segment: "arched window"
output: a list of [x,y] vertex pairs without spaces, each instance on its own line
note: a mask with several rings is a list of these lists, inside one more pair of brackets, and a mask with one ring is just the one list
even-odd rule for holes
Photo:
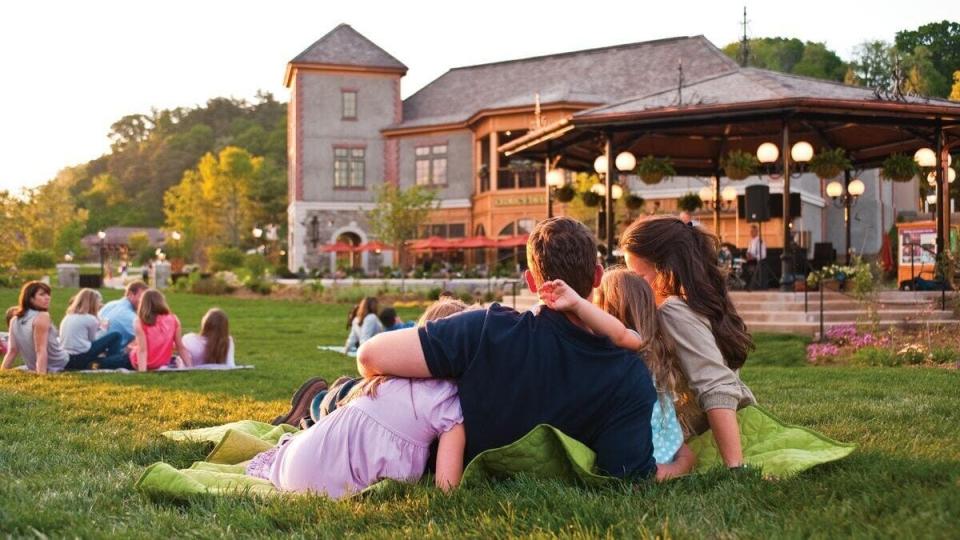
[[536,223],[535,219],[527,218],[522,218],[508,224],[502,228],[498,236],[511,236],[531,233]]

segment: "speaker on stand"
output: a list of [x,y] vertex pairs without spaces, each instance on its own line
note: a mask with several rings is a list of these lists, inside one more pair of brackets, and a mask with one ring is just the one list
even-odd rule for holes
[[757,252],[758,257],[756,262],[756,266],[747,285],[748,290],[761,289],[766,289],[770,279],[773,274],[766,261],[766,257],[759,258],[765,251],[762,228],[764,222],[770,221],[770,197],[769,186],[765,184],[758,184],[745,187],[745,217],[747,222],[757,224],[758,228],[759,248]]

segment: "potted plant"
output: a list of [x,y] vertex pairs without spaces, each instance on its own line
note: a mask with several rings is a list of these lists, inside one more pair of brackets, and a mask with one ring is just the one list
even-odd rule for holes
[[581,196],[583,201],[586,206],[591,207],[595,207],[599,205],[603,198],[598,194],[592,191],[585,191]]
[[556,200],[560,202],[567,203],[573,200],[576,194],[576,192],[572,184],[567,183],[555,189],[554,194]]
[[881,166],[881,175],[885,178],[897,182],[907,182],[912,180],[919,173],[919,169],[915,161],[909,156],[900,153],[896,153],[887,157],[883,162]]
[[694,193],[687,193],[678,199],[677,205],[679,209],[689,212],[694,212],[702,207],[702,202],[699,196]]
[[731,150],[728,154],[721,159],[721,165],[726,176],[732,180],[743,180],[756,172],[760,165],[759,160],[751,153],[740,150]]
[[645,202],[644,198],[638,195],[631,193],[625,199],[625,204],[628,209],[633,210],[638,210],[642,208]]
[[809,169],[818,176],[821,180],[828,180],[836,177],[845,170],[851,169],[852,165],[851,161],[846,157],[844,148],[835,148],[828,150],[823,150],[812,157],[809,163]]
[[644,183],[649,184],[654,184],[658,183],[665,177],[673,176],[677,173],[669,160],[665,158],[659,158],[649,155],[640,159],[637,165],[637,174]]

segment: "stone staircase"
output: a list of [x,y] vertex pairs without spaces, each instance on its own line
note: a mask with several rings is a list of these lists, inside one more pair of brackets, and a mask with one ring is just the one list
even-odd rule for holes
[[[956,293],[946,293],[946,309],[941,309],[941,294],[937,292],[916,292],[884,291],[876,294],[872,304],[838,292],[824,291],[823,296],[823,329],[844,324],[875,324],[880,328],[923,325],[960,326],[960,321],[951,309]],[[751,332],[796,333],[818,336],[820,329],[820,292],[808,292],[805,305],[804,293],[764,292],[738,292],[730,293],[738,311]]]
[[[825,291],[823,295],[823,321],[824,329],[844,324],[876,324],[881,328],[923,325],[940,325],[960,328],[960,320],[952,310],[952,305],[958,297],[952,291],[946,294],[946,310],[941,309],[941,292],[918,292],[884,291],[875,295],[875,310],[852,297],[838,292]],[[734,303],[751,332],[784,333],[796,333],[814,336],[820,332],[819,292],[809,292],[805,302],[804,293],[767,291],[748,292],[737,291],[730,293]],[[516,298],[516,309],[524,311],[538,302],[537,296],[524,289]],[[503,305],[513,306],[513,297],[506,296]]]

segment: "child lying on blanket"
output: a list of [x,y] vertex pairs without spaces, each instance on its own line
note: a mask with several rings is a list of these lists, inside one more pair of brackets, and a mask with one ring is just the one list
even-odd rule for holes
[[599,286],[595,291],[594,304],[578,295],[574,290],[561,280],[545,282],[539,289],[540,297],[548,307],[560,311],[572,312],[594,332],[609,337],[617,346],[641,352],[658,388],[659,400],[654,406],[651,421],[654,456],[657,462],[657,480],[661,481],[686,474],[692,470],[697,458],[684,442],[683,433],[678,421],[673,402],[677,378],[673,344],[669,337],[662,331],[652,289],[641,276],[623,269],[613,269],[605,272]]
[[[439,438],[436,466],[436,485],[446,492],[458,486],[462,477],[465,434],[457,387],[453,382],[445,380],[407,379],[379,376],[357,383],[333,412],[300,434],[283,436],[276,446],[254,457],[246,469],[248,475],[268,480],[281,490],[324,494],[335,499],[357,492],[385,478],[411,482],[419,479],[425,470],[431,443]],[[464,303],[444,301],[459,312],[468,309]]]

